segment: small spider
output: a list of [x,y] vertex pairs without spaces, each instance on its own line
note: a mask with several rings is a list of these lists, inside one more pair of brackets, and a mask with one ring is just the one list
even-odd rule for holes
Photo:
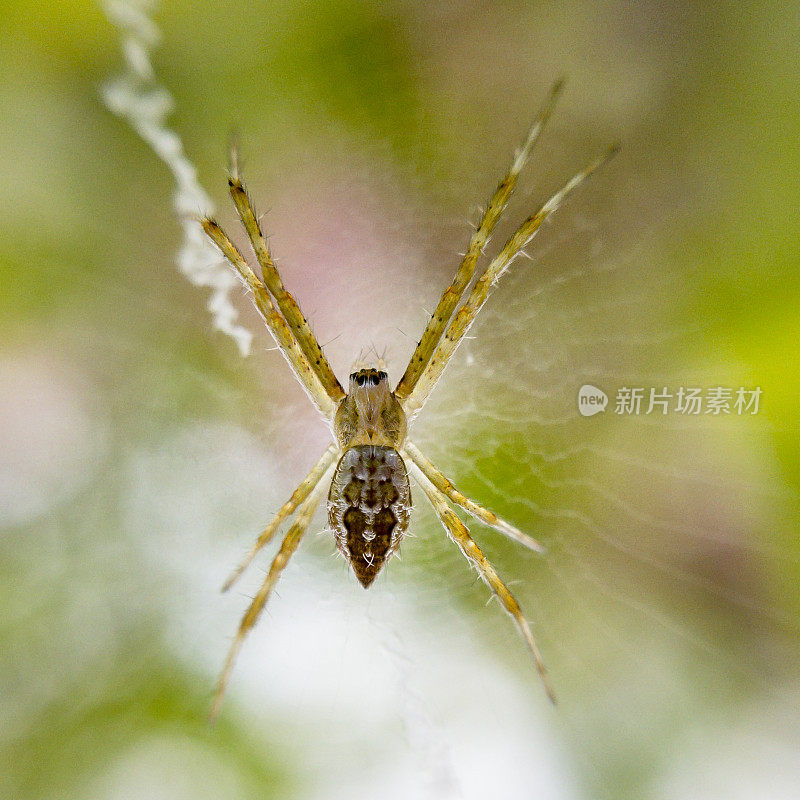
[[513,192],[519,176],[550,115],[562,84],[555,83],[531,130],[485,210],[451,285],[445,290],[420,339],[402,378],[392,391],[384,369],[362,368],[350,375],[347,393],[341,386],[292,295],[284,288],[238,170],[234,152],[228,184],[237,213],[248,235],[263,275],[260,279],[214,219],[202,218],[203,230],[240,275],[284,357],[329,427],[334,439],[228,579],[223,588],[228,590],[286,520],[299,508],[264,581],[242,619],[217,685],[210,716],[217,716],[237,656],[247,634],[255,624],[281,574],[309,526],[325,491],[325,477],[333,469],[327,497],[328,520],[337,546],[365,588],[370,586],[389,557],[396,552],[409,524],[412,506],[409,472],[425,494],[448,534],[511,616],[531,652],[549,698],[554,699],[539,651],[520,607],[450,504],[458,505],[486,525],[537,552],[544,551],[538,542],[460,493],[407,436],[408,425],[418,413],[488,297],[492,287],[536,233],[545,219],[616,150],[616,146],[576,175],[519,227],[502,249],[478,277],[460,308],[455,310],[473,278],[479,257]]

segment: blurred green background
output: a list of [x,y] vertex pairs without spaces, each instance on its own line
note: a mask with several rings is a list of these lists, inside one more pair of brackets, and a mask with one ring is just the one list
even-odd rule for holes
[[[475,525],[473,531],[528,612],[561,702],[550,708],[512,627],[421,502],[416,504],[412,537],[368,593],[363,592],[325,534],[307,537],[244,651],[222,717],[214,728],[205,721],[212,688],[236,624],[269,561],[264,555],[239,592],[217,593],[226,573],[319,455],[328,435],[238,288],[232,297],[255,341],[249,359],[210,324],[207,290],[192,287],[175,267],[182,232],[172,208],[173,177],[137,134],[103,105],[100,88],[123,68],[119,33],[98,4],[4,2],[2,12],[0,291],[0,548],[0,796],[12,798],[352,798],[359,797],[794,798],[800,781],[798,627],[800,315],[798,12],[795,4],[442,2],[172,2],[149,11],[162,36],[152,55],[157,82],[175,97],[171,123],[226,225],[235,231],[226,197],[225,154],[234,131],[281,270],[343,381],[362,348],[384,352],[395,380],[464,249],[472,226],[555,77],[567,75],[568,87],[490,249],[578,168],[616,139],[623,150],[542,232],[496,291],[414,427],[414,439],[462,489],[548,545],[540,558]],[[574,398],[583,383],[599,385],[613,398],[620,387],[762,387],[761,409],[753,416],[578,416]]]

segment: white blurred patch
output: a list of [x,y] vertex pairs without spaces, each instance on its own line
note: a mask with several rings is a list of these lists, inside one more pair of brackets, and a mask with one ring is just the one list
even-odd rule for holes
[[798,697],[794,688],[766,703],[760,698],[735,721],[721,719],[717,726],[705,726],[681,742],[683,749],[672,759],[672,771],[663,778],[653,795],[657,799],[690,798],[697,800],[751,800],[755,798],[768,798],[772,800],[795,800],[800,786],[800,730],[797,719]]
[[[267,521],[278,497],[288,489],[288,482],[278,473],[273,459],[255,437],[235,425],[200,422],[169,432],[169,436],[141,445],[129,455],[127,463],[127,496],[123,511],[124,524],[156,572],[179,573],[196,585],[198,597],[216,600],[228,566],[226,559],[238,554],[236,543],[243,549]],[[190,603],[186,595],[170,592],[166,600],[182,613]]]
[[251,796],[252,787],[238,774],[237,767],[229,760],[220,758],[215,750],[176,732],[173,736],[166,733],[154,734],[141,740],[112,760],[107,769],[82,789],[81,796],[90,800],[194,800],[199,797],[218,798]]
[[[533,673],[518,678],[482,648],[467,618],[457,607],[441,602],[435,616],[419,614],[410,586],[393,586],[393,576],[387,572],[365,593],[338,558],[329,564],[311,560],[301,547],[266,615],[248,641],[233,682],[227,714],[246,707],[259,716],[293,721],[303,733],[306,768],[313,774],[330,776],[314,796],[320,800],[375,797],[376,785],[387,798],[469,798],[534,796],[547,800],[581,796],[571,777],[576,772],[556,734],[556,713],[546,701]],[[402,562],[392,562],[385,570],[402,570]]]
[[8,355],[0,364],[0,385],[6,389],[0,395],[0,526],[5,527],[27,524],[74,496],[92,480],[108,445],[108,428],[105,420],[90,412],[91,397],[87,378],[45,353],[30,351]]

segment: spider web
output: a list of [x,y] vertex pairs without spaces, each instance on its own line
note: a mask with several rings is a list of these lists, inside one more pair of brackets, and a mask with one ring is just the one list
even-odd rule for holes
[[[709,686],[756,679],[768,669],[754,643],[776,628],[793,628],[770,600],[762,578],[778,555],[763,532],[778,524],[788,499],[780,495],[759,418],[615,416],[580,417],[576,403],[578,387],[591,382],[612,398],[622,386],[736,385],[737,367],[684,358],[698,353],[698,332],[680,323],[681,281],[662,264],[651,265],[647,244],[628,250],[606,243],[594,188],[557,216],[496,290],[411,431],[418,445],[465,493],[544,542],[548,554],[538,558],[475,524],[472,531],[521,602],[534,627],[563,706],[568,738],[578,740],[590,784],[601,745],[589,740],[592,729],[574,716],[617,701],[625,738],[644,734],[634,717],[663,709],[652,694],[689,703]],[[343,562],[326,560],[325,536],[312,541],[312,564],[288,574],[242,658],[232,702],[255,699],[292,717],[297,734],[314,725],[318,741],[335,741],[348,714],[365,730],[380,731],[399,707],[415,764],[431,797],[477,796],[480,778],[469,766],[479,757],[506,771],[506,797],[524,789],[534,773],[545,797],[581,797],[550,728],[519,709],[537,703],[536,673],[527,665],[523,646],[495,603],[482,610],[487,593],[444,537],[430,511],[416,503],[415,537],[403,547],[404,562],[389,565],[377,590],[366,596],[353,591]],[[177,476],[206,451],[251,473],[221,497],[212,471],[190,490],[175,477],[169,516],[178,542],[180,529],[192,530],[205,552],[193,560],[192,598],[211,625],[188,645],[186,612],[173,609],[180,656],[214,673],[244,598],[234,597],[223,614],[208,591],[222,564],[234,562],[238,551],[215,541],[220,531],[256,530],[271,510],[221,515],[220,505],[275,510],[326,438],[293,403],[303,395],[281,388],[285,411],[273,410],[265,437],[276,445],[272,457],[239,430],[210,426],[179,432],[168,448],[134,454],[131,468],[138,477],[129,508],[138,529],[164,528],[165,510],[151,503],[166,476]],[[334,365],[354,359],[359,345],[389,344],[393,378],[400,373],[425,318],[396,308],[432,307],[451,274],[438,271],[420,298],[419,277],[429,254],[402,243],[419,237],[420,219],[398,207],[389,246],[354,265],[352,273],[390,276],[363,288],[373,298],[392,285],[396,295],[363,308],[363,296],[346,296],[347,275],[319,293],[289,279],[310,319],[326,293],[343,299],[338,309],[325,306],[316,324]],[[129,76],[139,62],[137,83],[117,83],[105,98],[118,112],[137,92],[153,38],[136,38],[120,9],[148,10],[145,4],[116,4],[115,19],[138,44],[127,46]],[[215,266],[200,284],[216,286],[217,325],[242,345],[248,338],[227,300],[228,274]],[[419,788],[402,760],[395,767],[375,750],[372,754],[399,796]],[[292,260],[288,211],[276,210],[270,221],[289,263],[309,263],[309,252]],[[154,562],[172,558],[176,570],[186,573],[186,546],[161,542],[151,554]],[[349,740],[313,757],[309,769],[323,775],[343,758]],[[284,368],[280,360],[262,356],[258,366],[270,374]],[[179,513],[182,496],[209,513]],[[341,790],[348,797],[377,775]],[[508,218],[532,198],[519,197]],[[524,753],[514,750],[514,740],[526,742]],[[268,502],[258,493],[268,481]]]

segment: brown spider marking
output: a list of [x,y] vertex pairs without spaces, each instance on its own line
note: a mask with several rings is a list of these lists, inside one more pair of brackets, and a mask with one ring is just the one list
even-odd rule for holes
[[395,448],[372,445],[362,445],[347,449],[337,466],[331,485],[328,504],[329,520],[337,546],[352,567],[360,583],[366,588],[371,584],[387,560],[397,549],[409,523],[411,504],[410,488],[406,468]]

